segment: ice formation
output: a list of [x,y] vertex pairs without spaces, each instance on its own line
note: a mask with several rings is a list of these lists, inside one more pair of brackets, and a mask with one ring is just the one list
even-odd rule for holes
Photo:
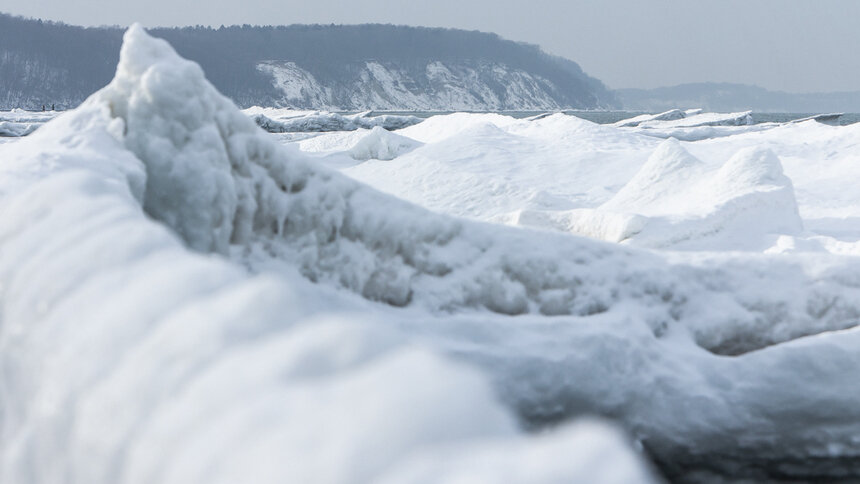
[[[0,481],[15,482],[141,483],[146,482],[497,482],[500,475],[518,482],[650,482],[651,474],[617,431],[600,423],[576,423],[537,436],[520,430],[591,414],[611,418],[630,433],[671,479],[713,474],[747,477],[857,477],[860,387],[854,384],[860,340],[860,261],[830,254],[663,254],[557,233],[505,227],[434,213],[365,186],[276,141],[207,83],[198,65],[180,59],[169,45],[132,26],[126,35],[115,80],[74,111],[61,116],[25,139],[2,147],[0,169],[0,384],[8,397],[0,400]],[[717,170],[672,140],[658,148],[656,139],[559,115],[521,123],[501,116],[454,115],[422,123],[397,133],[426,144],[387,162],[407,174],[429,156],[450,156],[471,170],[489,157],[535,183],[520,192],[513,181],[492,187],[498,198],[536,205],[563,205],[563,171],[546,183],[546,166],[584,167],[598,159],[605,163],[580,184],[626,175],[627,187],[606,187],[575,203],[647,209],[640,219],[669,216],[670,180],[715,181],[700,204],[706,215],[749,195],[756,211],[773,197],[787,232],[800,229],[784,204],[794,192],[775,156],[762,149],[734,149]],[[581,155],[525,170],[520,154],[548,155],[592,143]],[[493,171],[485,165],[465,185]]]
[[[798,235],[803,229],[791,181],[784,174],[780,162],[773,152],[752,147],[743,149],[716,170],[708,169],[705,164],[688,153],[676,140],[670,139],[663,143],[642,167],[639,172],[609,200],[594,210],[583,209],[551,214],[556,224],[567,224],[562,229],[614,242],[624,242],[652,248],[741,249],[762,250],[772,243],[771,239],[779,235]],[[603,229],[608,223],[616,228],[610,231]],[[595,224],[597,217],[606,222]]]
[[[460,454],[505,461],[510,470],[525,475],[536,462],[558,460],[542,470],[544,483],[592,475],[606,482],[650,481],[650,475],[619,434],[604,424],[582,425],[542,437],[520,436],[511,414],[498,403],[486,379],[477,371],[409,340],[394,327],[367,324],[352,301],[287,272],[278,277],[249,275],[233,262],[189,251],[229,253],[230,242],[248,242],[256,229],[271,237],[268,213],[295,214],[295,237],[316,244],[315,221],[325,231],[342,216],[343,200],[330,199],[335,189],[357,190],[357,185],[334,173],[317,169],[272,141],[206,82],[198,66],[179,59],[169,46],[134,27],[128,31],[114,82],[82,105],[25,140],[4,148],[0,191],[4,222],[0,228],[0,273],[2,386],[7,397],[0,404],[0,476],[4,482],[295,482],[429,481],[441,474],[490,481],[495,470],[461,464],[443,468],[436,455],[456,445]],[[623,462],[620,473],[585,460],[555,459],[577,447],[601,461]],[[318,193],[284,208],[288,200],[278,180],[293,192]],[[352,316],[326,315],[352,309]]]
[[406,137],[391,133],[378,126],[372,129],[369,133],[355,144],[349,151],[350,156],[354,159],[364,161],[372,159],[387,161],[392,160],[418,147],[421,143]]
[[19,109],[15,109],[7,112],[0,112],[0,138],[5,137],[20,137],[29,135],[46,122],[55,117],[57,113],[53,111],[34,112],[30,112]]
[[685,141],[695,141],[733,135],[741,133],[763,131],[776,127],[778,123],[763,123],[755,124],[751,112],[727,113],[706,113],[701,109],[695,109],[685,110],[676,109],[653,115],[646,114],[616,122],[615,127],[628,128],[645,135],[664,139],[673,138]]
[[684,112],[682,116],[671,118],[660,119],[659,116],[649,120],[641,122],[637,126],[644,129],[651,128],[689,128],[705,126],[734,126],[753,125],[753,120],[751,111],[732,113],[706,113],[693,111],[691,112]]
[[245,111],[251,113],[255,122],[262,128],[272,133],[348,131],[378,127],[388,130],[397,130],[420,123],[423,119],[413,116],[386,114],[373,116],[371,112],[366,112],[353,115],[344,115],[336,113],[318,112],[292,112],[286,109],[286,115],[273,118],[266,115],[273,111],[285,111],[285,110],[266,110],[251,108]]
[[688,110],[674,109],[665,112],[651,115],[652,114],[645,114],[637,116],[617,122],[614,126],[621,127],[635,127],[655,121],[673,121],[683,119],[703,113],[701,109],[692,109]]

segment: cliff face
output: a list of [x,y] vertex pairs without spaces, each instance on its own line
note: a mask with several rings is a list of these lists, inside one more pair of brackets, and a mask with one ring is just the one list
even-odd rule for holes
[[[545,54],[536,46],[507,41],[493,34],[454,30],[401,27],[386,25],[256,27],[246,26],[212,28],[153,29],[151,34],[168,39],[182,55],[201,64],[213,84],[243,107],[261,105],[340,110],[537,110],[570,108],[589,109],[618,107],[614,95],[595,79],[586,75],[574,62]],[[45,104],[69,109],[111,80],[119,49],[122,31],[117,28],[84,28],[19,18],[0,14],[0,109],[22,108],[38,109]]]
[[350,75],[340,79],[320,80],[294,62],[268,61],[257,64],[257,70],[271,76],[273,86],[281,93],[274,104],[304,108],[320,108],[348,110],[506,110],[557,109],[567,107],[589,108],[599,106],[602,100],[586,93],[583,97],[566,96],[564,90],[544,77],[504,64],[487,60],[447,62],[429,60],[423,67],[407,68],[394,62],[376,61],[357,62],[350,66]]

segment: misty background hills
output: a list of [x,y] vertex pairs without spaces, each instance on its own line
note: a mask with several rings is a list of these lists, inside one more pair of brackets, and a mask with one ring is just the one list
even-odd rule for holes
[[[537,46],[505,40],[494,34],[459,30],[378,25],[338,26],[303,25],[273,27],[245,26],[219,27],[153,28],[149,33],[168,40],[181,55],[200,63],[212,84],[242,107],[261,105],[314,109],[351,110],[508,110],[609,109],[620,107],[613,94],[599,81],[585,74],[575,62],[542,52]],[[43,104],[66,108],[76,105],[113,78],[124,29],[117,27],[85,28],[0,14],[0,109],[40,109]]]

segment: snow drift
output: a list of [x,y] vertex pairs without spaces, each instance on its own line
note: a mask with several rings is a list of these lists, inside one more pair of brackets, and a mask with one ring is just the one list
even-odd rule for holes
[[[8,482],[281,482],[285,480],[327,482],[496,480],[498,469],[480,464],[504,462],[512,479],[571,482],[586,474],[594,482],[647,482],[651,477],[613,431],[601,426],[577,426],[544,436],[523,435],[497,395],[524,424],[537,426],[587,414],[606,415],[623,424],[672,477],[702,471],[759,476],[858,476],[858,387],[853,383],[858,357],[860,306],[860,262],[833,256],[698,255],[669,257],[572,236],[488,225],[435,214],[369,188],[280,145],[207,83],[198,65],[180,59],[170,47],[133,26],[126,35],[115,80],[73,112],[62,116],[21,142],[3,147],[0,183],[0,310],[0,384],[9,398],[0,399],[0,473]],[[756,151],[727,164],[726,176],[746,176],[745,188],[782,181],[773,159]],[[668,147],[672,163],[691,164]],[[597,453],[595,460],[569,459]]]
[[387,161],[392,160],[412,150],[422,144],[409,138],[389,132],[382,128],[377,126],[371,130],[368,134],[356,143],[349,151],[350,156],[354,159],[359,160],[366,160],[373,159]]
[[614,242],[623,242],[644,247],[702,249],[712,248],[758,250],[769,246],[770,239],[780,235],[797,235],[803,230],[791,180],[784,175],[780,162],[771,151],[754,148],[741,150],[715,171],[687,152],[677,141],[670,139],[663,143],[630,181],[609,200],[596,209],[583,209],[545,214],[520,213],[520,224],[541,225],[547,221],[560,229]]

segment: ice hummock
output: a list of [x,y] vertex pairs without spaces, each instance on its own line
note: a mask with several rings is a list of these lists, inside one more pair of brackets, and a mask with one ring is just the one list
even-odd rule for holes
[[419,123],[424,120],[415,116],[390,114],[373,115],[370,111],[351,115],[316,111],[307,112],[278,109],[267,109],[255,107],[244,110],[262,128],[272,133],[324,132],[351,131],[362,129],[372,129],[376,127],[391,131],[408,127]]
[[642,115],[614,123],[618,127],[635,127],[644,129],[655,128],[690,128],[708,126],[740,126],[753,124],[752,112],[748,111],[732,113],[707,113],[700,109],[683,110],[675,109],[654,115]]
[[686,110],[676,109],[671,110],[656,114],[644,114],[616,122],[614,126],[621,127],[635,127],[655,121],[673,121],[683,119],[700,114],[704,111],[701,109],[688,109]]
[[349,153],[352,159],[364,161],[372,159],[385,161],[389,161],[394,159],[417,148],[421,143],[406,137],[391,133],[381,127],[377,126],[350,148]]
[[[857,476],[855,441],[860,420],[853,369],[860,368],[856,323],[860,310],[857,260],[826,255],[783,257],[752,255],[671,257],[566,235],[494,226],[435,214],[372,190],[280,145],[207,84],[200,69],[136,27],[127,32],[116,79],[77,110],[53,121],[23,141],[3,147],[0,183],[0,281],[2,384],[10,398],[0,399],[2,477],[7,481],[130,482],[280,482],[284,481],[363,482],[370,480],[498,479],[496,464],[509,466],[505,476],[533,475],[569,482],[590,475],[592,482],[648,482],[650,474],[616,434],[602,425],[561,429],[550,435],[522,434],[520,426],[553,423],[587,414],[611,415],[675,477],[701,469],[757,477],[777,470],[794,475]],[[728,165],[731,175],[739,165],[753,187],[780,181],[773,159],[754,150]],[[600,460],[571,459],[603,449]],[[483,125],[481,135],[497,136],[498,131]]]
[[685,141],[695,141],[744,133],[765,131],[777,127],[779,123],[765,123],[755,124],[751,111],[732,113],[711,113],[705,112],[701,109],[693,109],[685,110],[676,109],[653,115],[645,114],[617,122],[615,126],[621,128],[628,128],[645,135],[664,139],[673,138]]
[[[553,214],[555,223],[567,224],[566,230],[607,240],[654,248],[729,250],[765,250],[778,235],[799,235],[803,230],[792,183],[784,174],[779,160],[771,151],[755,148],[742,149],[719,168],[711,169],[684,149],[675,139],[669,139],[660,146],[632,179],[609,200],[594,210],[583,209]],[[608,233],[591,230],[592,225],[601,228],[606,224],[587,223],[599,216],[605,220],[617,220],[618,229]]]

